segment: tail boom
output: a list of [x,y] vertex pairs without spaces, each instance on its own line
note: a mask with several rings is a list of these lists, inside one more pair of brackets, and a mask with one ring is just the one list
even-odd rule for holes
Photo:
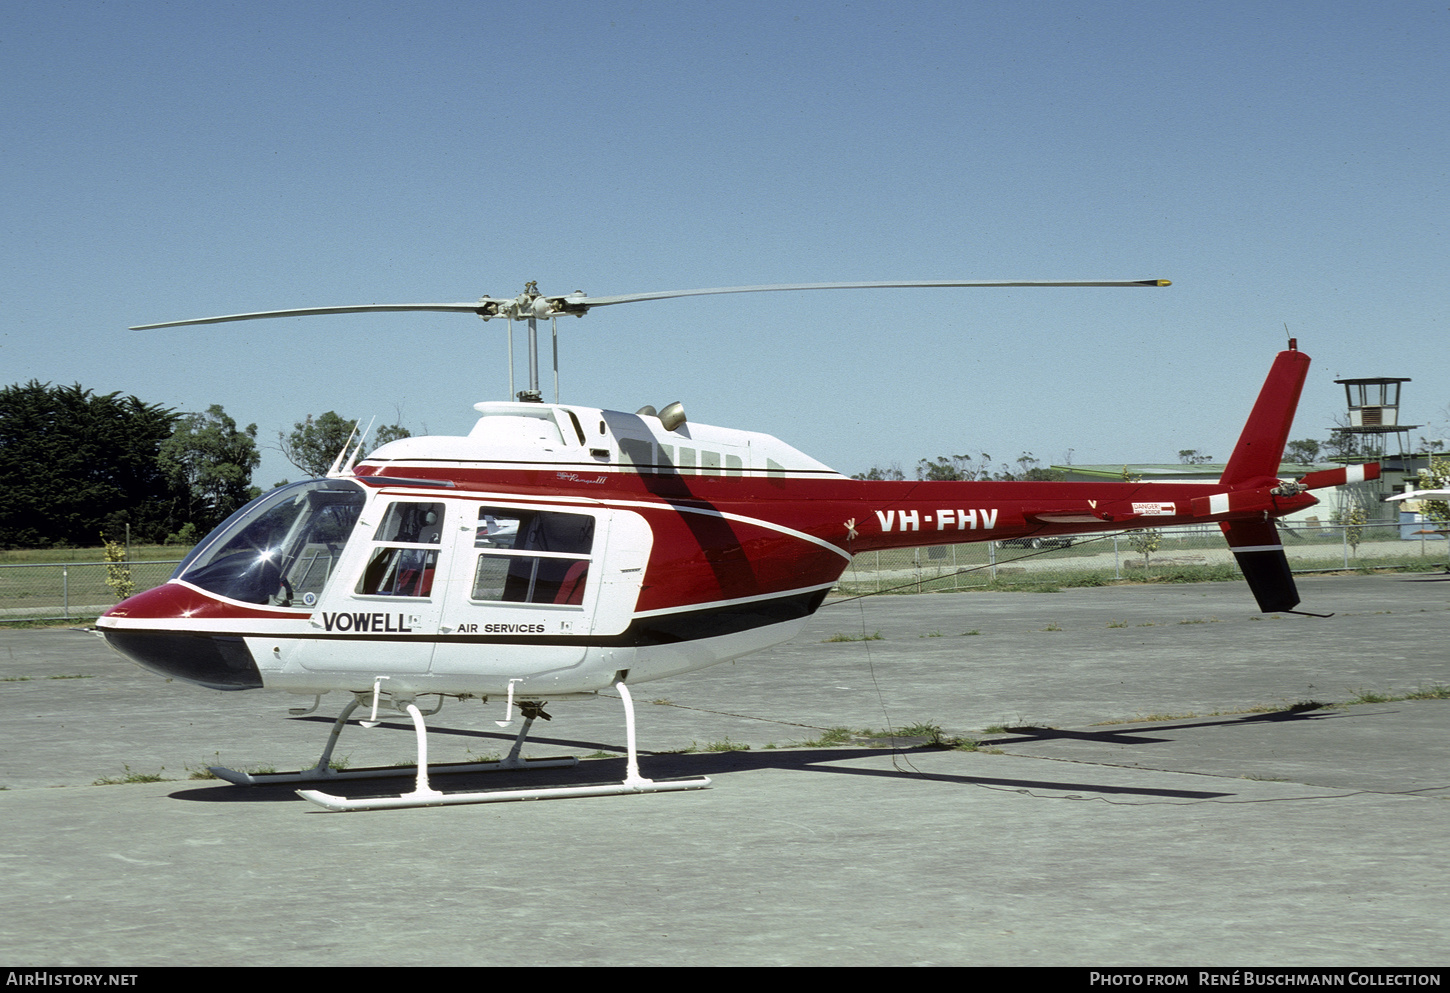
[[1277,354],[1232,454],[1217,483],[916,482],[864,481],[854,483],[866,507],[844,513],[850,553],[876,549],[1218,523],[1262,611],[1291,611],[1300,601],[1274,520],[1318,504],[1310,490],[1376,479],[1380,474],[1379,464],[1352,465],[1310,472],[1297,479],[1280,479],[1279,468],[1311,360],[1290,343],[1290,348]]

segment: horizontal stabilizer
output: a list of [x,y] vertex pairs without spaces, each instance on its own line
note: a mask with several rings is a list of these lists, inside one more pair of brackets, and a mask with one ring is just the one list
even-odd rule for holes
[[1220,522],[1234,556],[1262,612],[1291,611],[1301,601],[1275,524],[1271,521]]
[[1279,515],[1297,508],[1288,503],[1307,491],[1377,479],[1381,476],[1379,463],[1367,463],[1311,472],[1296,481],[1280,480],[1277,486],[1262,486],[1231,490],[1193,499],[1190,506],[1195,517],[1209,517],[1230,514],[1240,515],[1261,512]]
[[1274,490],[1268,486],[1248,489],[1236,490],[1193,499],[1191,503],[1192,513],[1197,517],[1206,517],[1231,513],[1237,514],[1273,511],[1276,507]]

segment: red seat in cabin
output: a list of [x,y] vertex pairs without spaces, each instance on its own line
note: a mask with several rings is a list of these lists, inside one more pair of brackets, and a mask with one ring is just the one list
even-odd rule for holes
[[554,604],[569,605],[581,605],[589,563],[585,561],[577,561],[570,566],[561,582],[554,600]]

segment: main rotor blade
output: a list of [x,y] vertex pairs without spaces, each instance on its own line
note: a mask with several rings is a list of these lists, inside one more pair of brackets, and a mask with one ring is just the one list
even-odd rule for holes
[[1160,279],[1141,280],[1053,281],[1029,280],[1007,281],[906,281],[791,284],[732,287],[659,292],[614,296],[565,298],[568,303],[576,302],[586,307],[604,306],[622,303],[705,295],[789,291],[841,289],[904,288],[1038,287],[1109,287],[1168,286],[1171,281]]
[[271,318],[378,312],[400,312],[419,311],[449,313],[470,313],[486,318],[507,316],[517,319],[563,313],[581,315],[594,307],[634,302],[708,295],[838,289],[1020,287],[1126,287],[1171,285],[1167,279],[1141,280],[1049,281],[1035,280],[1005,281],[898,281],[793,284],[713,288],[593,297],[578,292],[557,296],[547,296],[530,289],[516,299],[493,300],[487,297],[475,303],[381,304],[290,309],[246,313],[134,326],[131,331]]
[[279,310],[238,314],[177,321],[130,327],[129,330],[147,330],[180,326],[221,323],[257,319],[351,313],[424,311],[479,314],[480,304],[476,303],[455,303],[341,306]]

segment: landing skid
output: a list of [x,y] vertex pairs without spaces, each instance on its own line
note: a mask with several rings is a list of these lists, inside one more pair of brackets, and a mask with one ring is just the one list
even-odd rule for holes
[[[353,699],[342,711],[334,724],[321,757],[315,767],[297,772],[277,773],[246,773],[223,767],[210,767],[209,772],[223,780],[239,786],[254,786],[337,780],[416,776],[419,768],[412,765],[347,769],[333,769],[330,763],[333,751],[344,726],[361,701]],[[453,763],[433,768],[434,773],[447,774],[514,770],[529,768],[573,767],[579,761],[574,757],[524,759],[520,757],[521,748],[534,719],[528,716],[510,752],[503,760],[473,763]],[[421,720],[421,712],[414,722]]]
[[[414,704],[408,703],[405,708],[413,721],[416,733],[418,758],[414,791],[401,795],[352,799],[314,790],[297,790],[300,796],[328,810],[345,811],[452,805],[509,801],[681,791],[707,788],[711,783],[707,777],[659,782],[641,777],[638,766],[633,701],[627,686],[621,682],[615,684],[625,708],[628,753],[626,778],[621,783],[584,786],[482,791],[464,791],[446,792],[435,790],[430,786],[427,756],[426,728],[422,714]],[[497,766],[504,768],[533,767],[544,763],[518,761],[518,754],[532,717],[525,724],[509,757]],[[340,730],[341,716],[319,767],[325,767],[327,756]],[[460,766],[450,766],[450,771],[460,771]],[[332,777],[341,778],[341,774],[333,773]],[[515,765],[504,765],[513,760]]]

